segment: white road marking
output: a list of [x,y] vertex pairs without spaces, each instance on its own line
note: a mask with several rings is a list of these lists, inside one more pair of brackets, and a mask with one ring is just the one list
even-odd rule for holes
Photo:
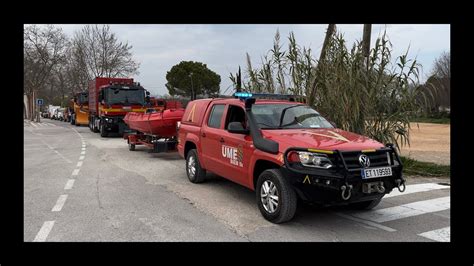
[[361,212],[350,214],[353,216],[363,219],[379,223],[396,220],[419,215],[446,210],[450,208],[450,196],[428,200],[415,202],[398,206],[381,209],[376,210],[368,212]]
[[65,203],[68,196],[67,194],[62,194],[64,195],[60,195],[55,205],[52,210],[54,212],[62,211],[61,210],[64,204]]
[[77,176],[80,170],[81,169],[74,169],[72,173],[72,176]]
[[419,184],[407,185],[405,191],[401,193],[395,188],[391,193],[384,196],[384,198],[388,198],[403,195],[414,193],[423,192],[440,189],[449,189],[450,187],[451,186],[442,185],[435,183],[422,183],[424,184]]
[[82,147],[81,150],[84,151],[87,149],[84,147]]
[[33,123],[30,123],[30,125],[34,126],[35,128],[39,127]]
[[46,147],[47,145],[49,149],[54,150],[55,153],[66,161],[66,162],[71,163],[73,162],[71,161],[65,157],[51,146],[48,144],[42,139],[40,141],[46,145]]
[[79,160],[84,160],[85,156],[81,156],[80,155]]
[[426,232],[417,235],[440,242],[450,242],[450,226],[444,228]]
[[83,163],[83,161],[79,161],[76,166],[77,167],[81,167]]
[[72,188],[74,184],[75,179],[74,181],[74,179],[69,179],[64,188],[66,190],[68,190]]
[[86,152],[85,151],[81,151],[81,154],[85,154]]
[[55,221],[45,221],[43,225],[33,241],[34,242],[45,242],[50,232],[54,225]]
[[383,225],[372,222],[347,215],[342,213],[336,212],[335,214],[341,217],[351,220],[368,225],[369,226],[381,229],[389,232],[393,232],[397,231],[397,230]]

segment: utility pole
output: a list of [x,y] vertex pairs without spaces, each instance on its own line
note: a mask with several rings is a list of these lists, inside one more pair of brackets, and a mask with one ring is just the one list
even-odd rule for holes
[[362,49],[363,55],[366,59],[366,66],[368,70],[369,62],[370,47],[371,37],[371,24],[364,24],[363,30]]
[[191,94],[192,92],[191,96],[191,100],[195,100],[195,95],[193,87],[193,82],[192,77],[193,73],[192,71],[189,75],[189,76],[191,80]]

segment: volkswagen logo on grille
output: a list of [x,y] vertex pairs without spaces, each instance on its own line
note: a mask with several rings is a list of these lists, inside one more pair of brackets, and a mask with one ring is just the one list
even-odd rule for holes
[[370,160],[368,156],[364,154],[363,154],[359,156],[359,162],[362,167],[366,168],[370,166]]

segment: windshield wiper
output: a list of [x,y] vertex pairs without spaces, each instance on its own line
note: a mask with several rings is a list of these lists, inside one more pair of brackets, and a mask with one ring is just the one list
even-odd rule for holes
[[300,106],[305,106],[302,104],[297,104],[299,105],[294,105],[287,107],[282,110],[282,113],[280,117],[280,122],[278,128],[282,128],[282,124],[284,116],[287,110],[293,108]]

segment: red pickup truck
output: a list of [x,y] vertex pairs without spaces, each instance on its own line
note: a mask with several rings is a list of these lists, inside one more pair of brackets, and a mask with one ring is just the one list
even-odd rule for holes
[[[377,205],[384,195],[396,188],[403,192],[405,185],[405,181],[402,176],[402,164],[394,147],[390,144],[384,145],[376,141],[360,135],[338,129],[316,111],[305,104],[296,102],[292,99],[256,99],[266,96],[247,93],[236,93],[234,98],[199,99],[188,104],[180,124],[178,134],[178,151],[181,157],[186,158],[186,170],[189,180],[194,183],[203,182],[207,172],[211,172],[256,191],[257,204],[263,216],[272,223],[281,223],[291,220],[295,214],[298,198],[307,202],[329,205],[348,204],[360,209],[370,209]],[[269,98],[278,98],[278,95],[265,95]]]

